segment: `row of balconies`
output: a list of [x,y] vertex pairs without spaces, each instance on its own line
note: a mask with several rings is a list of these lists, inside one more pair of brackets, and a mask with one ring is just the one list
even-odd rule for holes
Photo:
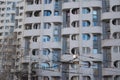
[[[73,73],[73,74],[69,74],[70,76],[76,75],[74,73],[78,72],[78,73],[81,73],[81,74],[86,75],[88,76],[89,75],[89,76],[95,73],[94,72],[96,72],[96,67],[94,67],[92,68],[92,67],[91,68],[84,68],[84,67],[81,67],[81,68],[80,67],[76,69],[75,67],[74,69],[71,68],[67,70],[69,70],[69,72]],[[109,76],[109,75],[119,75],[119,72],[120,72],[119,68],[101,68],[102,71],[102,74],[103,76]],[[60,71],[55,71],[55,69],[52,69],[52,68],[49,69],[49,68],[48,69],[34,69],[35,71],[37,71],[38,74],[42,72],[42,74],[45,74],[45,73],[51,73],[52,72],[52,74],[50,75],[50,74],[48,74],[48,76],[52,76],[53,74],[54,76],[60,76],[61,75],[61,70]],[[29,63],[29,62],[26,62]],[[23,62],[24,63],[24,62]],[[97,74],[97,73],[96,73]],[[99,73],[98,74],[99,74]],[[46,76],[47,76],[47,75]]]
[[[73,8],[79,8],[80,3],[78,2],[67,2],[63,3],[62,7],[63,5],[62,9],[67,9],[72,8],[71,5],[73,5]],[[93,7],[102,7],[101,1],[97,0],[94,0],[94,5],[93,3],[92,5],[93,1],[83,1],[84,5],[83,3],[83,7],[85,4],[85,7],[87,6],[86,5],[90,5],[88,6],[87,7],[92,6]],[[41,10],[42,6],[43,5],[38,4],[40,5],[33,4],[32,5],[28,5],[26,6],[26,10],[30,11],[37,10]],[[48,4],[44,6],[44,9],[48,9],[46,10],[52,9],[50,8],[54,5],[52,4]],[[90,4],[91,2],[91,5]]]
[[[41,29],[31,29],[29,30],[24,30],[24,36],[30,36],[34,35],[32,36],[36,35],[40,35],[41,32],[45,34],[43,35],[52,35],[52,30],[51,29],[49,30],[50,29],[41,31]],[[85,33],[97,33],[101,34],[102,33],[102,29],[101,31],[102,27],[85,27],[87,28],[83,28],[82,31]],[[61,33],[62,35],[66,35],[69,34],[67,35],[72,34],[79,34],[80,31],[79,28],[63,28]],[[74,33],[74,31],[75,31],[75,32]]]
[[44,19],[45,22],[51,22],[49,21],[54,22],[62,22],[62,16],[51,16],[47,17],[43,17],[45,18],[37,17],[30,17],[25,19],[25,23],[38,23],[42,21]]

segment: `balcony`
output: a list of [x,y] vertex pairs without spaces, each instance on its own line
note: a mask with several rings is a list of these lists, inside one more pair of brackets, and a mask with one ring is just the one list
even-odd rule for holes
[[43,47],[46,48],[56,48],[61,49],[61,42],[45,42],[44,44],[43,42]]
[[73,60],[73,55],[68,53],[69,54],[63,54],[61,57],[61,62],[71,62],[69,61]]
[[39,48],[40,44],[39,42],[31,42],[30,44],[30,48],[36,48],[34,49]]
[[89,74],[93,73],[93,69],[91,68],[80,68],[80,72],[81,72],[85,75],[91,75]]
[[40,23],[40,22],[42,18],[40,17],[26,17],[25,19],[25,23]]
[[106,13],[102,13],[101,17],[102,16],[101,18],[102,20],[107,19],[111,19],[112,17],[112,19],[120,17],[119,13],[120,14],[119,12],[104,12]]
[[107,46],[105,47],[110,46],[117,46],[118,45],[119,47],[120,39],[104,39],[106,40],[102,40],[102,47],[104,47]]
[[[66,9],[75,8],[79,8],[80,3],[78,2],[64,2],[62,6],[62,9]],[[72,6],[71,7],[71,5],[72,5]]]
[[[83,1],[82,5],[88,7],[100,7],[101,9],[102,5],[101,3],[103,2],[100,0],[83,0],[82,3]],[[87,5],[89,6],[86,6]]]
[[30,29],[32,30],[24,30],[24,36],[29,36],[40,35],[40,30],[39,29],[37,30]]
[[69,34],[79,34],[79,28],[74,28],[66,27],[68,28],[63,28],[62,31],[62,35]]
[[25,10],[28,11],[41,10],[42,10],[42,5],[38,4],[40,5],[34,5],[36,4],[32,5],[27,5]]
[[50,22],[48,21],[54,22],[58,22],[62,23],[62,16],[45,16],[44,19],[45,22]]
[[89,33],[100,33],[101,35],[102,31],[102,27],[98,26],[94,27],[83,27],[82,30],[85,34],[86,32]]
[[110,75],[119,75],[120,73],[120,69],[118,68],[103,68],[102,71],[104,73],[101,73],[105,76]]
[[71,19],[73,21],[79,20],[79,14],[72,14]]
[[118,32],[120,32],[120,25],[112,25],[111,28],[111,33]]
[[92,54],[83,54],[81,55],[81,59],[85,61],[101,61],[102,63],[103,58],[103,54],[96,54],[90,53]]

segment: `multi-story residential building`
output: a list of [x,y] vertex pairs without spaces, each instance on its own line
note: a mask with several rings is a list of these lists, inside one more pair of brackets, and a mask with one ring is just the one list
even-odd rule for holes
[[[12,78],[11,73],[10,75],[10,71],[13,66],[14,58],[14,54],[16,54],[15,51],[15,46],[13,42],[15,40],[13,32],[14,32],[15,22],[14,23],[15,19],[15,8],[16,10],[15,6],[15,2],[13,0],[9,1],[11,0],[6,1],[8,0],[0,0],[0,78],[4,80],[5,79],[12,79]],[[9,76],[11,76],[11,77],[6,77]],[[4,73],[5,71],[5,75]]]
[[2,53],[9,53],[10,52],[11,54],[10,48],[10,46],[12,51],[12,46],[11,48],[12,44],[12,42],[11,37],[12,39],[15,24],[14,20],[15,22],[15,2],[9,1],[0,1],[0,52],[1,56],[0,57],[4,57],[2,55]]
[[[120,53],[120,16],[120,0],[19,0],[16,4],[16,9],[15,7],[16,14],[14,22],[15,26],[14,27],[14,36],[16,48],[15,47],[17,57],[15,59],[15,64],[14,69],[11,70],[14,75],[14,80],[18,79],[19,80],[120,80],[120,57],[119,59]],[[4,33],[7,31],[3,28],[0,32]],[[5,20],[8,18],[1,18],[1,20]],[[9,23],[4,23],[5,26]],[[7,14],[8,12],[3,11]],[[1,11],[3,6],[1,6]]]

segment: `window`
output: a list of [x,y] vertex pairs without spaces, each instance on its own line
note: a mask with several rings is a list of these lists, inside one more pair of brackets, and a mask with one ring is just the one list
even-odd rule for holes
[[26,0],[27,4],[28,5],[29,5],[33,4],[33,0]]
[[7,13],[6,16],[7,17],[11,14]]
[[105,76],[104,75],[103,80],[112,80],[112,76]]
[[82,66],[81,67],[85,68],[89,68],[90,66],[90,62],[86,61],[82,61],[81,64]]
[[120,39],[120,32],[117,32],[113,33],[113,38],[116,39]]
[[98,35],[93,35],[93,41],[97,41],[99,37]]
[[23,7],[20,7],[21,10],[23,10]]
[[75,34],[71,36],[71,39],[74,40],[78,40],[78,36],[79,35]]
[[0,26],[0,29],[3,29],[3,26]]
[[99,68],[99,63],[95,62],[93,62],[92,68],[97,69]]
[[44,16],[50,16],[51,15],[51,11],[49,10],[44,10]]
[[54,29],[53,34],[54,40],[55,42],[59,42],[60,40],[60,30],[59,26],[56,26]]
[[114,46],[113,49],[114,52],[116,53],[120,52],[119,51],[118,52],[119,48],[118,46]]
[[91,53],[91,51],[89,47],[83,47],[82,49],[82,53],[85,54]]
[[120,11],[120,5],[114,5],[112,8],[113,11],[115,12]]
[[43,36],[43,42],[49,42],[50,41],[50,37],[48,36]]
[[51,25],[50,23],[44,23],[44,29],[50,29]]
[[49,63],[41,63],[41,68],[44,69],[50,68],[50,67]]
[[4,35],[2,34],[4,33],[0,33],[0,36]]
[[79,62],[76,61],[71,64],[71,68],[74,68],[75,69],[79,67]]
[[10,7],[8,7],[7,9],[9,12],[10,8]]
[[79,52],[79,48],[77,47],[71,49],[72,54],[77,54],[78,56]]
[[83,22],[82,20],[82,25],[83,27],[87,27],[90,26],[90,21],[84,20]]
[[50,54],[50,50],[48,49],[43,49],[43,55],[49,55]]
[[26,17],[32,17],[33,12],[32,11],[28,11],[27,13],[26,11]]
[[87,14],[90,13],[90,9],[88,8],[82,8],[82,12],[83,14]]
[[92,16],[93,18],[93,26],[99,26],[100,24],[100,9],[98,8],[93,8]]
[[61,80],[59,76],[52,76],[52,80]]
[[33,26],[33,29],[40,29],[41,24],[37,23],[36,22]]
[[118,75],[114,77],[114,80],[120,80],[120,75]]
[[8,35],[8,32],[5,32],[5,35]]
[[73,27],[79,27],[79,21],[73,21],[72,24]]
[[5,26],[5,29],[9,29],[9,26]]
[[54,16],[59,16],[59,11],[55,11],[54,14]]
[[75,8],[73,9],[72,10],[72,14],[79,14],[79,8]]
[[53,49],[52,60],[56,62],[60,60],[60,50],[55,49],[54,51]]
[[35,4],[39,4],[40,2],[39,1],[41,0],[35,0]]
[[118,60],[114,62],[114,66],[117,68],[120,68],[120,61]]
[[56,63],[53,63],[52,66],[54,69],[59,69],[60,64]]
[[83,76],[83,80],[91,80],[89,76]]
[[34,69],[38,69],[39,68],[39,64],[38,63],[34,63],[33,65],[32,63],[32,68]]
[[60,1],[59,0],[55,0],[54,9],[59,10],[60,8]]
[[49,77],[47,76],[43,76],[43,80],[49,80]]
[[41,15],[41,11],[35,11],[34,14],[35,17],[39,17]]
[[32,24],[26,24],[25,26],[25,30],[29,30],[32,29]]
[[38,55],[38,49],[33,49],[32,52],[33,55]]
[[71,80],[79,80],[79,77],[77,76],[72,76]]
[[83,40],[89,40],[90,39],[90,35],[88,34],[83,34],[82,37]]
[[50,4],[52,1],[53,0],[44,0],[44,4]]
[[33,42],[37,42],[37,36],[34,36],[33,38]]
[[96,48],[93,49],[93,54],[97,54],[98,53],[98,49]]
[[120,25],[120,18],[116,19],[113,19],[112,22],[113,25]]
[[18,32],[18,35],[21,35],[22,33],[23,32]]
[[56,35],[55,34],[54,39],[55,42],[59,42],[60,41],[60,37]]

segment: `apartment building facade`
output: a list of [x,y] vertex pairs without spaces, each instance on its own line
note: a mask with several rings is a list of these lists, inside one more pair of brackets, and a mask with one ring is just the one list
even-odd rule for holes
[[[10,71],[11,69],[9,68],[13,67],[12,65],[14,61],[13,58],[15,57],[13,56],[15,51],[15,47],[13,42],[14,38],[14,35],[13,35],[15,23],[14,20],[15,22],[15,2],[11,1],[8,1],[0,0],[0,78],[4,80],[5,77],[7,80],[10,78],[5,76],[11,76]],[[5,75],[4,72],[8,73]]]
[[[16,3],[15,10],[14,31],[11,33],[14,33],[15,53],[17,57],[15,59],[15,65],[11,72],[16,75],[13,76],[14,80],[18,79],[19,80],[120,80],[120,57],[119,59],[120,53],[120,26],[120,0],[20,0]],[[6,31],[3,29],[0,30],[4,33]],[[1,18],[2,21],[7,18]],[[0,27],[3,25],[1,23]]]

